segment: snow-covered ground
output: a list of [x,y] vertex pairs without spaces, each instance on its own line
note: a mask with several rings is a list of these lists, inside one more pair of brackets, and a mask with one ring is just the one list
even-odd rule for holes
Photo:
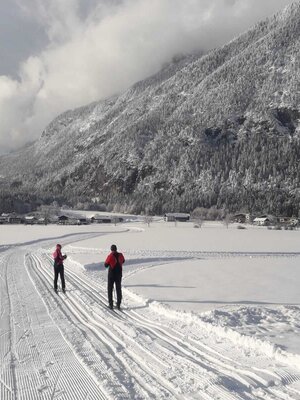
[[[0,382],[2,399],[265,399],[300,399],[300,266],[299,231],[275,231],[260,227],[248,227],[242,230],[233,225],[227,228],[217,223],[207,223],[200,229],[194,228],[192,223],[178,223],[154,222],[149,226],[133,220],[116,226],[104,225],[74,226],[0,226],[1,317],[0,345],[1,369]],[[113,242],[126,257],[123,278],[123,308],[120,312],[107,310],[106,277],[103,261]],[[61,243],[68,258],[65,264],[67,287],[66,295],[53,293],[53,275],[51,254],[57,241]]]

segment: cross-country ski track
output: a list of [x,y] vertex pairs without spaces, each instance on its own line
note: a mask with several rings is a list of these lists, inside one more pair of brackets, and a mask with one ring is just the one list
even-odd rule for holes
[[[90,279],[83,269],[73,268],[70,260],[66,261],[67,293],[53,292],[53,263],[50,249],[55,241],[45,240],[33,245],[8,246],[0,252],[1,278],[1,345],[0,350],[1,364],[0,387],[1,400],[70,399],[88,400],[95,399],[220,399],[224,400],[243,399],[300,399],[300,373],[298,356],[289,357],[283,352],[278,352],[271,344],[253,340],[223,328],[215,327],[191,314],[169,310],[158,303],[144,300],[126,289],[124,293],[124,309],[112,311],[107,308],[106,281]],[[165,253],[157,251],[151,255],[158,259],[167,258]],[[70,236],[66,241],[70,244],[80,239]],[[82,239],[89,236],[82,234]],[[179,257],[178,251],[174,256]]]

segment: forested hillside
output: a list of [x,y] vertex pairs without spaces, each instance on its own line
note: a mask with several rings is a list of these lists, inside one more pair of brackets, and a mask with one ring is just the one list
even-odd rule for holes
[[278,15],[261,23],[228,44],[205,55],[196,55],[178,58],[156,75],[136,84],[121,95],[62,114],[47,127],[38,141],[17,153],[0,158],[2,198],[8,202],[15,198],[29,197],[48,202],[56,198],[73,203],[97,198],[99,202],[127,211],[161,213],[167,211],[189,211],[199,206],[223,208],[232,211],[266,212],[279,214],[298,215],[300,195],[300,18],[300,3],[296,2]]

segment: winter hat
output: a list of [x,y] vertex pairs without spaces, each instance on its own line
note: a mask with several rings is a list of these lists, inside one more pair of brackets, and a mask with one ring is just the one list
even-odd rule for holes
[[60,250],[62,246],[60,245],[62,244],[57,244],[56,247],[56,248],[60,248]]
[[111,251],[117,251],[117,246],[114,244],[112,244],[111,247]]

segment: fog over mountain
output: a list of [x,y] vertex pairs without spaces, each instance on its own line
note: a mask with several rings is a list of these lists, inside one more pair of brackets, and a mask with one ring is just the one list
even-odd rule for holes
[[245,31],[254,23],[293,1],[290,0],[135,0],[6,0],[1,4],[0,23],[0,35],[1,39],[0,54],[0,154],[19,147],[28,142],[37,139],[47,124],[63,111],[99,100],[121,92],[137,81],[159,71],[166,62],[170,62],[173,56],[208,50],[225,43],[241,32]]
[[121,94],[62,114],[47,127],[38,141],[20,152],[1,158],[2,191],[19,198],[34,196],[50,201],[57,197],[72,203],[97,197],[99,202],[115,206],[120,210],[160,213],[167,211],[189,211],[198,206],[223,208],[232,211],[240,210],[294,215],[299,213],[300,187],[300,82],[299,71],[300,49],[300,3],[295,3],[274,17],[260,23],[228,44],[205,55],[198,54],[175,59],[158,73],[147,79],[139,82]]

